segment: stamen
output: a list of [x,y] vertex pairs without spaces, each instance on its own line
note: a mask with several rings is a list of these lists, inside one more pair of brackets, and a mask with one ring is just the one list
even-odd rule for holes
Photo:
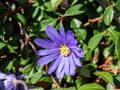
[[68,56],[70,52],[67,46],[68,45],[61,45],[60,48],[60,54],[66,56]]

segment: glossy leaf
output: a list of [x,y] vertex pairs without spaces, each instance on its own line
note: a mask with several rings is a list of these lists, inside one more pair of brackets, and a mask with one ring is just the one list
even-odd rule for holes
[[20,60],[20,64],[23,65],[29,64],[28,63],[30,59],[30,57],[24,58],[26,57],[22,57]]
[[66,12],[64,16],[69,16],[78,15],[84,13],[85,11],[82,4],[79,4],[75,5],[69,8]]
[[50,90],[76,90],[75,87],[71,87],[67,88],[63,88],[53,89]]
[[94,83],[88,83],[90,84],[85,84],[78,88],[77,90],[105,90],[101,85]]
[[0,69],[1,72],[9,72],[11,69],[12,71],[12,69],[14,65],[15,59],[13,59],[13,60],[5,62]]
[[51,0],[52,6],[52,7],[55,11],[60,4],[62,0]]
[[117,38],[120,34],[120,33],[115,30],[116,27],[110,27],[108,28],[108,32],[110,35],[111,39],[115,42],[116,42]]
[[15,53],[16,51],[15,50],[11,45],[7,44],[7,46],[9,50],[10,53]]
[[29,90],[45,90],[41,87],[34,87],[33,85],[33,88],[29,88]]
[[103,54],[106,60],[109,56],[110,54],[110,48],[106,48],[103,50]]
[[0,42],[0,49],[1,49],[6,46],[6,44],[2,42]]
[[15,59],[11,60],[13,61],[9,61],[9,62],[5,69],[7,71],[9,71],[13,68]]
[[15,16],[17,20],[19,20],[24,26],[27,22],[26,19],[22,14],[18,13],[17,12]]
[[82,82],[82,78],[78,78],[80,79],[75,80],[76,86],[78,88],[81,86]]
[[42,76],[43,72],[42,71],[38,71],[40,72],[37,72],[31,75],[31,79],[30,80],[31,84],[35,84]]
[[107,7],[103,15],[103,19],[105,24],[108,25],[110,25],[111,21],[112,23],[113,17],[113,8],[114,7],[111,6]]
[[112,74],[108,73],[110,72],[102,71],[96,71],[94,74],[98,76],[101,76],[102,78],[103,79],[107,82],[113,84],[113,78]]
[[78,0],[73,0],[71,6],[72,6],[76,3],[77,3]]
[[84,27],[83,29],[82,22],[77,19],[73,18],[75,19],[72,19],[71,24],[71,26],[75,33],[79,41],[81,39],[85,40],[87,33],[85,29]]
[[117,2],[115,6],[119,11],[120,13],[120,0],[117,0]]
[[22,72],[25,74],[29,75],[30,71],[32,70],[33,64],[28,64],[27,66],[23,68]]
[[32,15],[32,18],[35,18],[39,12],[39,8],[37,7],[36,7]]
[[114,87],[109,83],[108,82],[106,90],[114,90]]
[[51,0],[49,0],[49,1],[44,3],[44,5],[46,9],[44,10],[49,11],[53,11],[53,9],[52,5]]
[[47,83],[52,83],[53,82],[51,78],[52,77],[44,76],[40,79],[40,81],[49,82]]
[[93,51],[97,46],[100,42],[103,37],[103,33],[100,33],[95,35],[91,38],[90,39],[88,43],[88,46],[91,51]]
[[85,44],[83,44],[83,48],[85,56],[84,57],[86,61],[90,60],[92,53],[89,49],[87,45]]
[[54,26],[56,24],[57,20],[52,18],[44,20],[38,25],[38,27],[40,30],[38,31],[44,31],[46,29],[46,25],[49,25],[47,24]]
[[116,41],[115,46],[115,50],[118,58],[120,59],[120,35],[119,35]]

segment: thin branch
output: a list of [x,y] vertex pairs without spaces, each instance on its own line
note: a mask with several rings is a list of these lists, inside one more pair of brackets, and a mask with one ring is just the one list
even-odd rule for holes
[[60,88],[60,86],[56,79],[51,75],[50,75],[53,81],[57,88]]
[[[96,0],[103,8],[107,8],[105,7],[109,6],[110,2],[107,1],[109,0],[105,1],[107,0]],[[120,17],[116,11],[114,9],[113,11],[114,15],[114,19],[118,22],[119,25],[120,23]]]
[[[22,24],[19,22],[18,23],[20,31],[20,35],[24,35]],[[20,49],[22,50],[23,49],[25,44],[23,40],[24,39],[21,39],[19,40],[20,44]]]
[[31,40],[29,35],[28,35],[24,29],[23,28],[24,33],[26,38],[25,37],[26,43],[28,43],[30,45],[34,52],[36,52],[37,51],[34,45]]
[[98,17],[94,19],[89,19],[88,22],[87,22],[83,25],[86,26],[90,25],[91,22],[100,22],[102,20],[102,16],[101,16],[99,17]]
[[106,1],[109,7],[111,5],[109,0],[106,0]]
[[[49,76],[53,79],[52,80],[58,89],[59,87],[60,89],[59,81],[58,83],[56,79],[55,78],[55,76],[54,78],[52,74]],[[46,64],[45,67],[46,73],[48,70],[48,64]]]
[[23,39],[20,39],[21,46],[21,50],[22,50],[25,44],[26,43],[28,43],[30,45],[34,52],[36,52],[36,49],[34,45],[31,41],[30,37],[25,30],[25,27],[23,26],[22,25],[19,21],[18,24],[20,28],[20,33],[21,35],[25,35],[25,43],[24,43]]

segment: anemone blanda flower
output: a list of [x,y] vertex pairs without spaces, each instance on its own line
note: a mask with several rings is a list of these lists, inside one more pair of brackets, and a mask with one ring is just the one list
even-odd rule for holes
[[47,25],[45,32],[50,39],[48,39],[36,38],[34,41],[38,46],[44,48],[44,49],[39,50],[35,53],[39,56],[43,56],[37,61],[37,65],[39,66],[44,65],[52,61],[52,63],[49,68],[48,70],[48,74],[50,74],[55,71],[56,71],[56,75],[58,79],[62,79],[64,75],[64,74],[69,75],[74,75],[75,73],[76,66],[82,66],[82,65],[79,58],[82,57],[80,58],[84,57],[84,55],[82,49],[78,46],[77,45],[77,41],[74,36],[74,33],[73,32],[69,30],[65,33],[64,28],[62,27],[60,28],[59,33],[51,26],[49,25]]
[[16,86],[14,82],[16,80],[16,76],[13,74],[7,74],[9,75],[5,74],[4,74],[0,72],[0,90],[17,90]]

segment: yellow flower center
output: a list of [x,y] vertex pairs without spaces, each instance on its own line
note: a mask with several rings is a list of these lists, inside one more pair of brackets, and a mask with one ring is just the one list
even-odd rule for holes
[[70,53],[68,48],[67,45],[61,45],[60,48],[60,53],[61,55],[68,56],[69,54]]

